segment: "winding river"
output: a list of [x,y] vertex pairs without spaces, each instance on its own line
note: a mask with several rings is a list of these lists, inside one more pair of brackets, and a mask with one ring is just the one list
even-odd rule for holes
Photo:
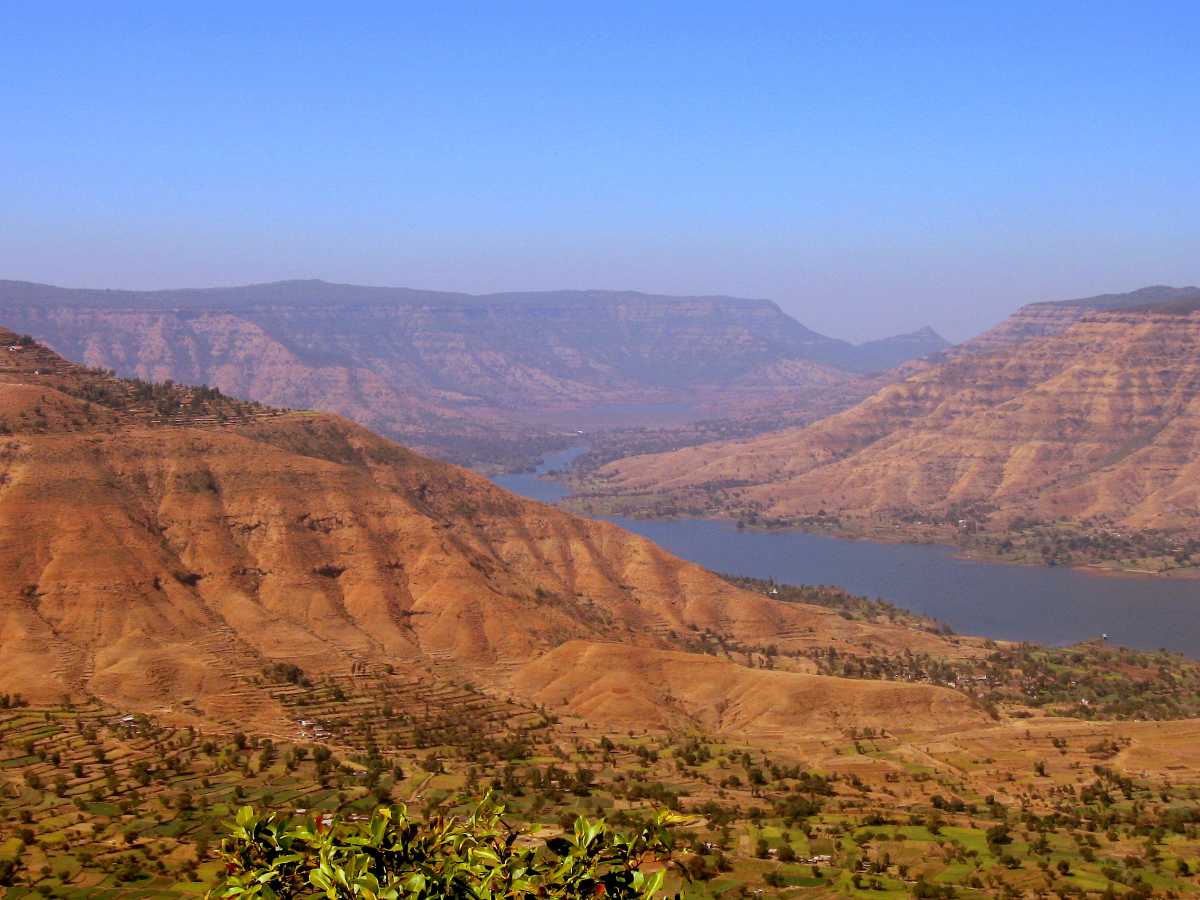
[[[650,539],[672,552],[716,571],[796,583],[838,585],[854,593],[882,598],[896,605],[937,618],[961,633],[1062,645],[1107,634],[1113,642],[1143,649],[1167,648],[1200,658],[1200,580],[1089,573],[1085,570],[990,563],[957,558],[952,548],[929,545],[889,544],[848,540],[803,533],[740,531],[730,523],[705,520],[648,520],[614,517],[609,520]],[[550,503],[561,499],[566,493],[561,485],[541,475],[562,468],[583,450],[576,449],[548,456],[537,473],[499,476],[495,482],[516,493]]]

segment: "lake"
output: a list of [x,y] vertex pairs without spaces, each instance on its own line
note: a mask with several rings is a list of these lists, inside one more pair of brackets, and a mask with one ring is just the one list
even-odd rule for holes
[[[1113,642],[1143,649],[1167,648],[1200,658],[1200,580],[1093,574],[1079,569],[1010,565],[959,559],[949,547],[855,541],[797,532],[740,531],[730,523],[705,520],[648,520],[613,517],[608,520],[652,540],[677,555],[717,571],[799,584],[831,584],[939,619],[960,633],[1061,645],[1107,634]],[[534,474],[497,476],[496,483],[516,493],[548,503],[562,499],[566,493],[562,485]],[[584,450],[579,448],[548,456],[538,473],[562,468]]]

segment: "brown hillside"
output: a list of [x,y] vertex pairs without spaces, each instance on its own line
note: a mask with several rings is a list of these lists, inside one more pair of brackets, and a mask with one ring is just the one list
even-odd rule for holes
[[897,682],[851,680],[791,672],[747,668],[727,660],[665,650],[653,650],[612,643],[572,641],[531,662],[517,673],[513,682],[522,694],[547,705],[593,721],[622,726],[697,726],[706,733],[736,735],[743,738],[780,740],[803,733],[835,733],[864,727],[917,731],[931,729],[957,730],[986,723],[987,717],[963,695],[945,688]]
[[[233,723],[281,721],[285,711],[252,681],[272,661],[297,665],[310,676],[363,672],[459,683],[480,678],[501,689],[512,671],[569,640],[614,641],[654,648],[686,647],[702,633],[743,648],[834,646],[851,653],[885,645],[955,655],[979,650],[914,629],[849,621],[824,608],[779,602],[740,589],[620,529],[515,497],[467,471],[420,456],[339,418],[311,413],[287,413],[188,388],[128,382],[75,366],[36,346],[0,356],[0,417],[7,432],[0,441],[0,650],[6,663],[0,688],[43,699],[89,694],[117,706]],[[0,332],[0,346],[16,339]]]
[[873,523],[951,514],[964,509],[985,527],[1002,528],[1016,516],[1045,520],[1100,521],[1124,528],[1200,533],[1200,313],[1146,309],[1090,310],[1046,304],[1028,308],[1011,321],[952,353],[947,361],[921,370],[848,410],[807,427],[780,431],[749,440],[709,444],[672,453],[630,458],[604,467],[591,488],[603,493],[663,495],[726,514],[788,521],[824,512]]

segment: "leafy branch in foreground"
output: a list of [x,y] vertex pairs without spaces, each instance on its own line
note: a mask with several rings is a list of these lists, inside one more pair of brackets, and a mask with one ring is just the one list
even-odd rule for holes
[[208,898],[360,898],[366,900],[420,900],[427,898],[460,898],[478,900],[501,898],[652,898],[662,887],[665,869],[649,874],[640,869],[648,861],[669,862],[672,843],[669,829],[682,820],[670,813],[659,813],[653,823],[632,837],[611,832],[603,821],[575,820],[573,832],[538,843],[524,838],[500,819],[504,809],[486,797],[469,817],[436,817],[423,822],[410,819],[405,806],[379,807],[368,822],[324,825],[312,819],[296,825],[271,813],[260,817],[252,807],[241,807],[219,854],[226,864],[226,876],[206,894]]

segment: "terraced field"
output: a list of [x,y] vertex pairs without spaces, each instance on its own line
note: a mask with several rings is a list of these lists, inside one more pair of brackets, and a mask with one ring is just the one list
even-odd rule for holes
[[497,702],[468,689],[421,691],[419,685],[369,673],[306,686],[281,680],[270,693],[298,716],[296,739],[199,732],[92,705],[8,708],[0,712],[0,884],[8,897],[176,897],[201,894],[220,873],[213,853],[230,812],[245,802],[293,815],[355,821],[381,802],[406,801],[419,812],[462,811],[488,789],[509,806],[506,818],[534,836],[550,836],[579,813],[603,816],[619,827],[633,827],[664,806],[688,813],[690,823],[678,832],[670,888],[698,898],[735,897],[761,892],[784,896],[1079,896],[1111,890],[1127,896],[1194,894],[1200,849],[1200,772],[1177,762],[1199,735],[1197,723],[1130,723],[1118,726],[1050,718],[917,742],[870,729],[816,737],[771,753],[694,733],[664,733],[633,729],[610,733],[529,710],[502,720]]
[[230,812],[246,802],[301,814],[330,812],[352,817],[394,797],[422,801],[422,791],[447,754],[486,753],[488,748],[543,740],[548,720],[539,715],[442,682],[429,685],[365,673],[312,686],[284,684],[269,688],[269,693],[297,716],[295,739],[237,733],[209,734],[194,729],[164,726],[142,715],[124,714],[95,705],[9,708],[0,713],[0,888],[20,897],[25,887],[53,896],[169,896],[201,892],[217,873],[208,852]]

